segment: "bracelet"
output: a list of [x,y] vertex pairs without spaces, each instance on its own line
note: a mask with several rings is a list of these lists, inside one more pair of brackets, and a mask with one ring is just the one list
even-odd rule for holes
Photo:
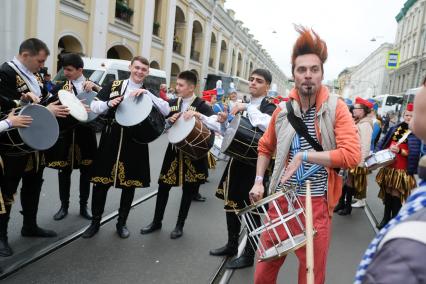
[[256,176],[255,178],[255,182],[259,181],[263,181],[263,176]]
[[308,162],[308,152],[306,149],[304,152],[303,150],[302,159],[302,160],[306,162],[307,160]]

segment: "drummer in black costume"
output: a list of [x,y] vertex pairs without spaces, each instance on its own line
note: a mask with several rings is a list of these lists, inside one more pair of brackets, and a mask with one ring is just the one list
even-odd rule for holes
[[92,168],[91,181],[94,185],[92,195],[92,222],[90,226],[83,234],[83,238],[91,238],[98,232],[106,200],[108,189],[112,186],[122,189],[118,221],[116,227],[118,235],[122,238],[127,238],[130,234],[126,226],[126,222],[131,206],[136,188],[150,187],[150,174],[148,144],[143,144],[135,142],[132,137],[130,128],[120,126],[114,119],[116,108],[123,99],[130,96],[149,95],[154,103],[163,115],[168,115],[170,111],[169,104],[144,89],[143,81],[149,72],[149,61],[145,58],[137,56],[132,59],[130,67],[130,78],[126,80],[117,80],[101,90],[91,105],[92,112],[100,114],[106,112],[107,124],[102,133],[97,153]]
[[[233,158],[231,158],[227,165],[215,196],[225,201],[225,206],[228,235],[228,241],[226,245],[220,248],[211,250],[209,254],[217,256],[233,256],[237,254],[239,236],[241,225],[235,211],[243,208],[250,204],[249,193],[256,179],[261,177],[256,177],[256,167],[244,163]],[[231,112],[232,116],[242,111],[246,111],[251,124],[263,131],[267,129],[272,114],[276,107],[271,98],[267,96],[267,92],[270,86],[272,79],[272,75],[268,70],[262,69],[256,69],[251,74],[249,80],[249,89],[251,96],[251,100],[249,104],[241,103],[236,103]],[[234,269],[242,268],[252,266],[254,261],[255,252],[248,239],[244,251],[240,257],[233,260],[227,264],[227,268]]]
[[[11,143],[4,134],[0,138],[0,151],[4,164],[4,175],[0,184],[2,194],[5,201],[6,213],[0,215],[0,256],[9,256],[14,253],[8,243],[7,230],[11,208],[14,201],[14,195],[17,191],[18,185],[22,178],[21,199],[23,223],[21,235],[27,237],[56,237],[56,232],[40,228],[37,224],[37,215],[40,193],[43,181],[43,153],[35,152],[29,153],[21,151],[16,147],[5,145]],[[21,43],[18,56],[11,61],[3,64],[0,68],[0,105],[3,112],[30,102],[38,103],[47,101],[48,93],[43,83],[42,77],[37,73],[44,64],[49,54],[49,50],[45,43],[35,38],[30,38]],[[46,107],[57,117],[65,116],[69,113],[68,109],[53,102]]]
[[[80,192],[80,215],[85,218],[91,220],[91,215],[87,208],[87,204],[90,193],[90,175],[89,171],[97,149],[96,133],[94,128],[86,124],[79,123],[74,127],[62,127],[58,140],[55,145],[46,152],[46,166],[58,170],[59,190],[59,195],[61,203],[60,210],[53,216],[54,220],[60,220],[66,217],[68,213],[71,182],[72,169],[80,169],[80,182],[79,186]],[[62,64],[66,81],[55,86],[51,92],[56,97],[60,89],[68,91],[76,96],[84,91],[90,92],[91,90],[98,92],[101,88],[93,82],[86,79],[83,74],[84,63],[80,55],[73,53],[69,53],[62,56]]]
[[[205,183],[208,172],[208,165],[207,156],[197,160],[192,160],[185,154],[169,143],[167,148],[158,182],[159,186],[154,217],[152,223],[141,229],[141,234],[147,234],[160,229],[162,226],[162,220],[168,200],[171,187],[182,186],[182,197],[176,227],[171,233],[171,238],[174,239],[181,237],[183,233],[183,227],[188,214],[192,199],[194,194],[201,184]],[[211,107],[194,94],[197,81],[196,75],[191,71],[183,71],[178,75],[177,80],[176,89],[179,98],[168,101],[172,110],[169,115],[168,123],[173,124],[182,113],[185,119],[189,119],[195,116],[212,131],[220,131],[220,125]],[[213,132],[210,137],[215,138]]]

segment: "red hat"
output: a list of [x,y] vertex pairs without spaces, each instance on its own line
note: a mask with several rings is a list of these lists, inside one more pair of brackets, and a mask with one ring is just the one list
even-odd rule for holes
[[203,96],[202,97],[203,100],[210,102],[211,100],[212,95],[217,95],[217,93],[216,89],[211,89],[213,90],[206,90],[202,92]]
[[406,111],[413,111],[413,103],[409,103],[408,105],[407,103]]
[[360,104],[365,106],[371,109],[372,107],[373,109],[374,104],[370,102],[367,100],[363,99],[359,97],[358,96],[355,100],[355,104]]

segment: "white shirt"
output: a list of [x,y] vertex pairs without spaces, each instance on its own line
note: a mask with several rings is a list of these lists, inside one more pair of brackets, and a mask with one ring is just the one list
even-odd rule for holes
[[256,98],[252,97],[250,102],[247,106],[247,113],[251,124],[255,127],[257,127],[263,131],[265,131],[267,128],[271,119],[271,116],[260,111],[260,107],[262,100],[266,97],[264,96]]
[[[162,114],[162,115],[166,116],[170,113],[170,109],[169,104],[165,101],[157,97],[148,91],[146,90],[145,96],[146,95],[148,95],[159,110]],[[141,84],[136,83],[134,82],[129,78],[129,79],[124,81],[123,84],[124,89],[125,87],[125,91],[123,95],[124,99],[128,97],[132,92],[141,88]],[[90,106],[92,112],[97,113],[95,114],[100,114],[108,110],[108,106],[106,101],[101,101],[93,100]]]
[[3,120],[1,120],[0,123],[0,133],[5,131],[5,130],[9,129],[9,126],[5,119]]
[[86,79],[82,74],[78,79],[70,81],[75,88],[77,92],[78,93],[74,95],[77,95],[84,91],[84,87],[83,86],[86,80]]
[[40,87],[36,77],[32,72],[15,57],[14,57],[12,61],[18,68],[28,80],[31,86],[27,86],[29,87],[31,92],[33,92],[36,96],[41,97],[42,95]]

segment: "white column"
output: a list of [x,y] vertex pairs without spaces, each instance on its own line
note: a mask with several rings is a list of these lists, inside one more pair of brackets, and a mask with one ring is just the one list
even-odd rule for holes
[[215,73],[217,74],[219,73],[219,69],[220,59],[221,51],[222,35],[223,37],[222,32],[218,32],[217,42],[216,51],[216,56],[214,64]]
[[187,18],[186,33],[185,43],[184,62],[184,70],[188,70],[189,68],[190,56],[193,27],[194,15],[194,10],[192,6],[189,6],[188,19]]
[[26,0],[3,0],[2,3],[3,8],[0,11],[0,38],[2,39],[2,43],[0,45],[0,64],[6,61],[10,61],[18,52],[20,44],[25,38],[25,25],[26,19],[25,15],[26,7]]
[[225,64],[226,64],[225,72],[226,74],[230,74],[231,70],[231,67],[233,63],[232,60],[232,51],[234,48],[234,39],[232,36],[231,42],[230,40],[229,47],[227,57]]
[[167,11],[167,15],[166,13],[167,18],[166,29],[164,41],[163,60],[163,64],[162,68],[166,71],[167,79],[167,83],[170,84],[171,67],[172,61],[173,42],[174,32],[175,19],[176,9],[176,0],[168,0]]
[[238,64],[238,59],[239,49],[237,48],[236,47],[235,52],[234,62],[232,63],[234,67],[233,66],[233,71],[231,75],[234,76],[236,76],[237,72]]
[[246,66],[248,55],[248,43],[247,43],[243,54],[242,65],[242,67],[240,77],[246,79],[247,75],[246,74]]
[[51,54],[47,59],[45,66],[49,68],[49,72],[52,72],[53,66],[53,62],[52,57],[56,60],[56,56],[54,53],[57,45],[56,40],[56,30],[55,32],[56,24],[56,17],[59,0],[39,0],[37,8],[37,22],[36,37],[41,40],[44,41],[50,50]]
[[140,48],[139,52],[141,55],[149,60],[152,42],[152,37],[154,17],[155,7],[155,0],[144,0],[144,14],[143,14],[141,19],[143,22],[143,29],[140,38]]
[[107,38],[107,34],[109,10],[109,1],[99,0],[95,0],[94,4],[94,8],[92,9],[93,25],[93,31],[91,39],[92,41],[91,45],[92,49],[90,55],[93,57],[106,58]]
[[204,37],[203,47],[203,51],[201,63],[202,64],[200,78],[200,89],[203,90],[204,88],[205,81],[201,79],[203,79],[207,77],[210,56],[211,42],[212,22],[210,20],[205,30]]

